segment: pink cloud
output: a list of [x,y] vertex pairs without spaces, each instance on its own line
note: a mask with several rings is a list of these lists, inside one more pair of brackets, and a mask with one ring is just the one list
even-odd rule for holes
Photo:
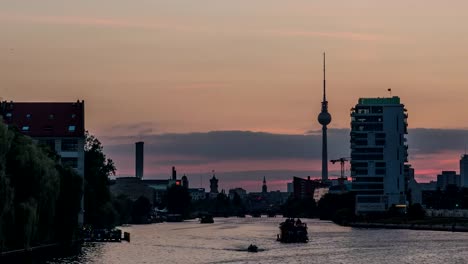
[[296,30],[270,30],[265,33],[279,36],[302,37],[319,37],[326,38],[343,39],[347,39],[357,41],[376,41],[389,40],[390,38],[386,36],[376,34],[372,34],[349,32],[324,32],[318,31]]
[[41,16],[35,15],[13,14],[0,14],[0,21],[8,21],[32,23],[50,24],[59,25],[66,25],[89,26],[101,27],[124,28],[134,28],[158,30],[171,30],[195,32],[203,31],[199,27],[198,29],[191,26],[178,25],[172,22],[150,21],[143,21],[108,18],[92,17],[70,16]]
[[[259,160],[236,160],[214,161],[206,159],[202,157],[192,156],[168,155],[161,156],[157,155],[147,156],[145,158],[145,175],[153,175],[170,174],[170,169],[173,165],[176,166],[179,173],[208,173],[214,170],[220,172],[254,171],[261,170],[288,170],[315,171],[319,169],[321,165],[320,161],[316,160],[294,159]],[[117,167],[117,175],[134,175],[134,161],[127,156],[111,156]]]
[[432,180],[436,180],[438,174],[439,174],[444,170],[451,171],[455,171],[459,172],[459,152],[453,151],[444,151],[444,152],[429,154],[420,154],[411,156],[410,163],[415,170],[415,176],[418,181],[423,182],[427,182]]

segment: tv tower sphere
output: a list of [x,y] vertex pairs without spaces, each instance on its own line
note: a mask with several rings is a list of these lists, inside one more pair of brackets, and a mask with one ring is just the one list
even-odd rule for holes
[[318,122],[322,125],[326,126],[326,125],[330,124],[332,119],[330,114],[327,112],[321,112],[318,116]]

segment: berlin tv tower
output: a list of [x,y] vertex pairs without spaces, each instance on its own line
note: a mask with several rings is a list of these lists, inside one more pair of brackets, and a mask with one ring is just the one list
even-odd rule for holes
[[327,126],[332,120],[331,116],[328,112],[328,103],[326,99],[326,90],[325,67],[325,53],[323,53],[323,100],[321,104],[322,105],[320,114],[318,116],[318,121],[322,126],[322,182],[325,183],[328,181],[328,165],[327,144]]

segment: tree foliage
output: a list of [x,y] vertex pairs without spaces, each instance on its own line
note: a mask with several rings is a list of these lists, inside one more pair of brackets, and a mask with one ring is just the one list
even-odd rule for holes
[[348,209],[350,210],[340,212],[340,216],[344,216],[344,212],[354,215],[355,207],[355,194],[350,192],[349,193],[337,194],[327,193],[319,200],[318,205],[318,215],[320,219],[325,220],[330,220],[334,219],[336,213],[341,209]]
[[187,189],[187,188],[174,184],[168,188],[164,201],[167,207],[169,213],[181,214],[185,217],[189,216],[191,205],[191,197]]
[[132,222],[135,224],[141,224],[146,223],[148,222],[148,218],[152,207],[150,202],[147,197],[141,196],[133,203],[132,208],[132,212],[131,214],[132,218]]
[[97,227],[109,227],[115,225],[117,218],[116,213],[112,204],[109,186],[109,176],[114,175],[116,170],[116,169],[112,160],[107,158],[103,151],[103,147],[100,141],[95,137],[86,132],[85,153],[85,190],[84,203],[85,215],[84,219],[85,223]]
[[[12,127],[7,128],[0,119],[0,247],[12,249],[27,247],[35,244],[52,242],[57,240],[60,234],[67,234],[72,237],[76,228],[76,221],[80,207],[79,202],[81,198],[81,186],[78,179],[80,178],[75,172],[62,167],[57,158],[37,144],[30,138],[21,134],[17,129]],[[74,178],[73,188],[66,188],[66,183],[69,178]],[[61,203],[67,203],[67,210],[73,211],[66,215],[64,207]],[[65,219],[70,219],[74,222],[67,222],[67,226],[62,223]]]
[[283,213],[284,216],[289,217],[304,217],[311,218],[316,217],[317,213],[317,206],[315,200],[311,197],[306,198],[302,199],[295,198],[294,196],[291,196],[282,207]]

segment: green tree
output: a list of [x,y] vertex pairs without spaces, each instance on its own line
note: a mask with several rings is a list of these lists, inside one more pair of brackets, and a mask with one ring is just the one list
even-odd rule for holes
[[149,199],[143,196],[141,196],[133,203],[132,208],[132,223],[139,224],[143,224],[148,222],[148,217],[152,208]]
[[113,197],[112,200],[113,206],[118,216],[117,221],[117,225],[127,224],[132,222],[132,214],[131,216],[133,203],[131,199],[124,195],[120,195],[116,197]]
[[409,218],[413,220],[420,220],[425,218],[426,212],[422,206],[418,203],[409,205],[407,213]]
[[[321,198],[318,203],[318,209],[317,207],[319,218],[323,220],[332,220],[338,210],[343,209],[350,209],[344,212],[355,212],[355,194],[351,192],[347,192],[349,193],[337,194],[328,193]],[[340,216],[345,215],[341,211]]]
[[191,207],[191,197],[187,189],[187,188],[174,184],[168,188],[165,198],[165,203],[167,207],[169,213],[180,214],[185,218],[189,216]]
[[[44,148],[36,143],[30,138],[21,134],[16,128],[12,127],[7,128],[0,119],[0,248],[15,249],[27,247],[37,244],[54,242],[61,235],[73,233],[76,229],[78,213],[80,209],[81,189],[81,177],[69,168],[63,168],[59,161],[58,156],[49,149]],[[63,213],[68,210],[67,214]]]
[[21,238],[15,239],[11,237],[10,241],[16,241],[13,246],[18,247],[27,246],[37,241],[46,242],[53,240],[54,236],[54,225],[55,205],[59,194],[60,180],[59,174],[55,167],[56,162],[48,157],[37,144],[34,143],[30,138],[23,135],[14,130],[14,135],[11,146],[6,159],[6,173],[10,179],[10,185],[14,190],[14,200],[15,208],[12,221],[22,219],[23,225],[14,224],[11,230],[19,234],[26,234]]
[[109,187],[109,176],[115,175],[116,169],[112,160],[106,158],[106,156],[103,152],[103,147],[100,141],[95,137],[86,132],[85,157],[85,188],[84,205],[85,213],[84,218],[85,224],[89,224],[98,227],[110,227],[115,224],[117,217],[111,201],[111,197]]
[[315,201],[312,197],[301,199],[295,198],[294,196],[290,196],[292,197],[289,197],[285,204],[282,206],[283,214],[288,217],[303,217],[312,218],[316,216],[317,212],[317,206]]
[[57,169],[60,175],[60,190],[55,219],[57,234],[57,240],[63,243],[67,243],[77,238],[78,216],[81,209],[81,199],[83,192],[82,187],[83,179],[76,171],[69,167],[64,167],[58,164]]
[[6,173],[6,157],[11,147],[12,142],[13,134],[3,123],[0,116],[0,249],[5,247],[6,237],[7,220],[11,215],[12,208],[14,207],[13,201],[14,195],[14,191],[10,184],[10,180]]

